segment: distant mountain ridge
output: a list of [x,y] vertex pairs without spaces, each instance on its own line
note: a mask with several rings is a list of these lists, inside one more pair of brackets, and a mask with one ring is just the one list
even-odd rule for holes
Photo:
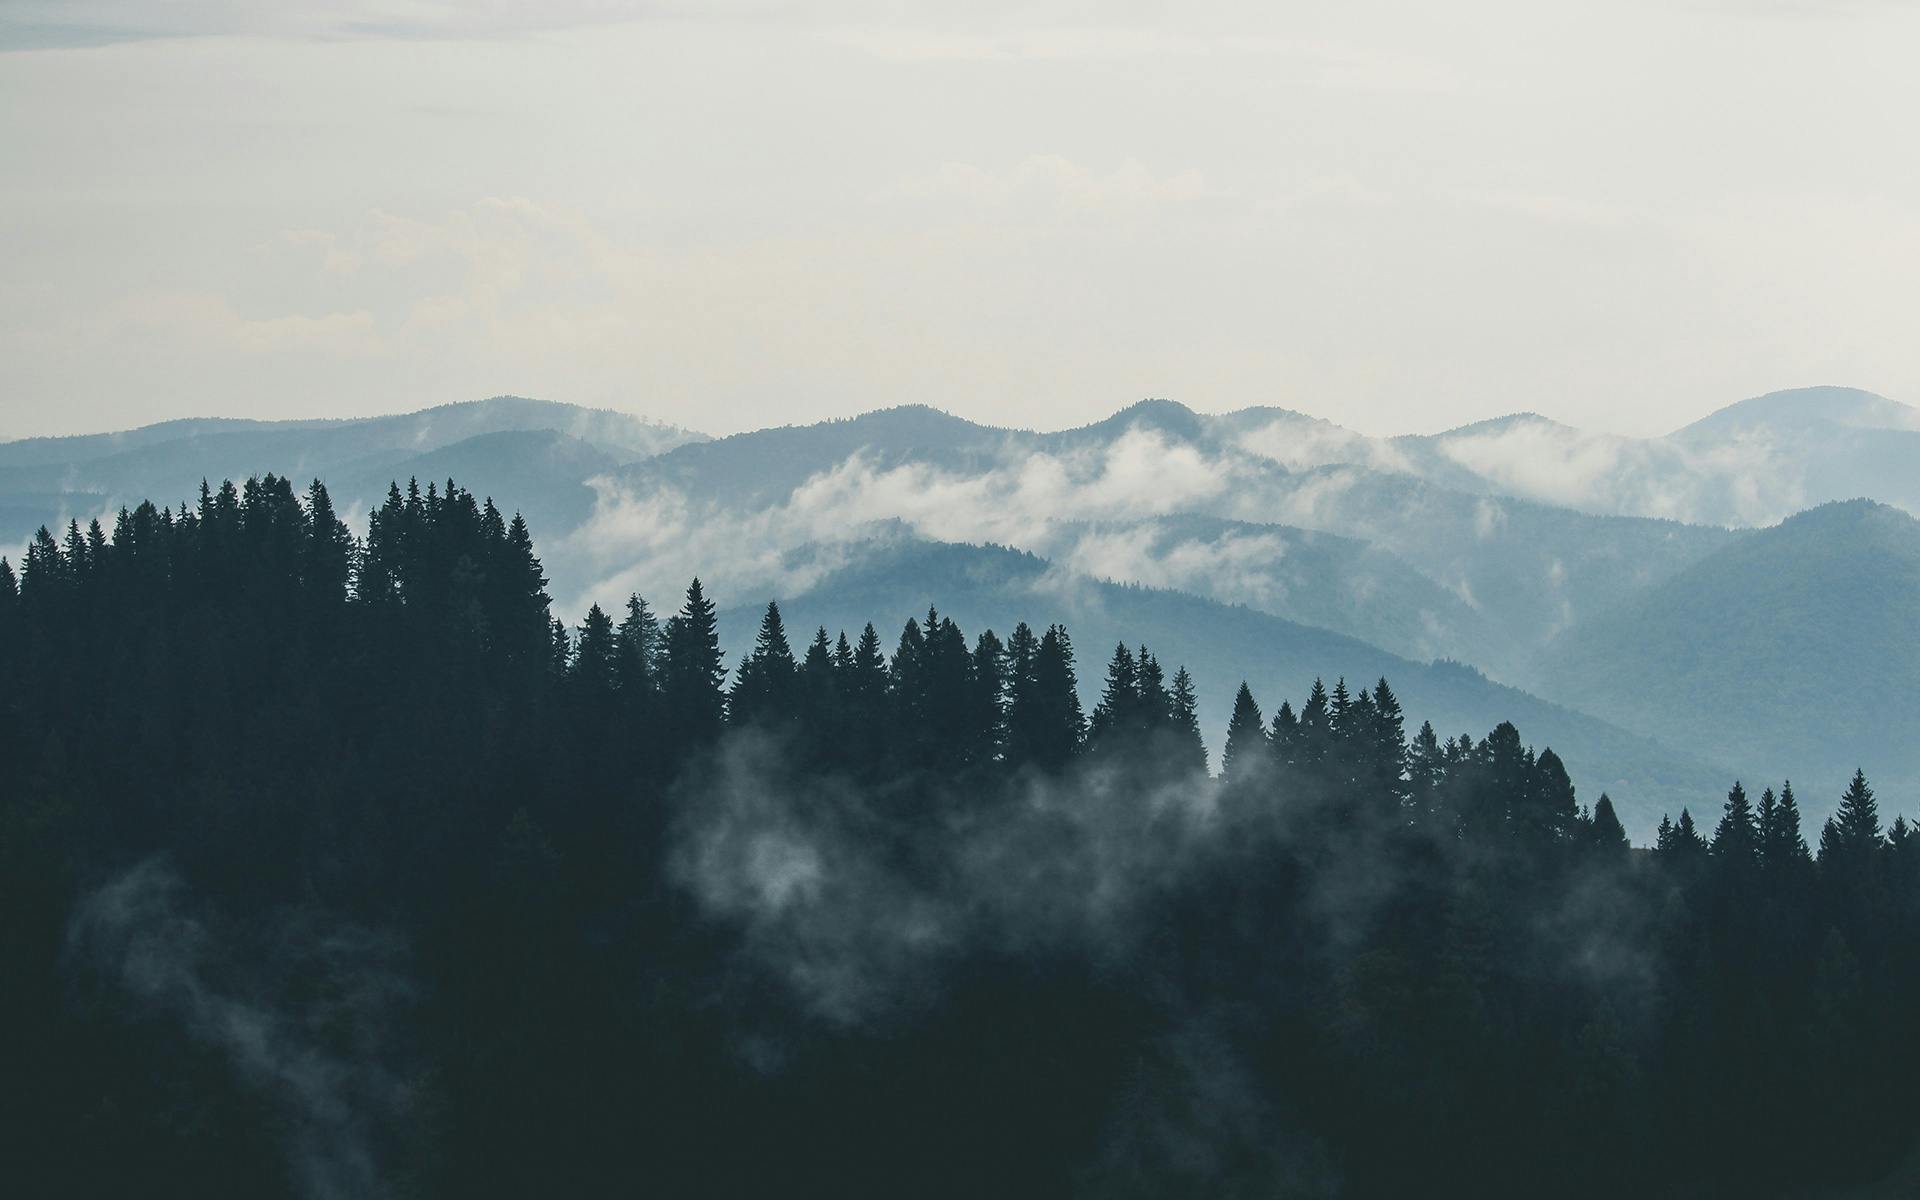
[[[1920,577],[1907,574],[1910,511],[1920,508],[1920,411],[1856,389],[1814,387],[1744,400],[1659,439],[1591,434],[1525,411],[1434,434],[1377,439],[1284,407],[1206,415],[1168,399],[1142,400],[1090,425],[1048,432],[987,426],[919,404],[714,438],[621,414],[507,396],[379,418],[310,421],[182,420],[118,433],[0,443],[0,553],[41,525],[108,515],[122,502],[191,500],[202,480],[269,472],[327,480],[339,511],[358,524],[394,481],[456,481],[529,517],[562,615],[621,603],[629,590],[671,597],[697,572],[724,598],[748,606],[777,595],[844,620],[893,620],[910,596],[967,607],[991,623],[1069,614],[1098,642],[1110,630],[1182,646],[1210,706],[1262,661],[1288,696],[1305,684],[1282,671],[1430,679],[1435,659],[1472,663],[1478,696],[1504,696],[1526,735],[1563,750],[1555,721],[1595,722],[1619,734],[1605,754],[1570,754],[1629,789],[1698,770],[1831,773],[1854,761],[1920,788],[1920,761],[1884,750],[1895,726],[1805,719],[1784,696],[1800,678],[1832,691],[1860,679],[1902,699],[1885,706],[1897,725],[1920,678],[1902,633]],[[926,591],[964,559],[976,575],[948,596]],[[1031,554],[1032,569],[964,550],[993,545]],[[1837,572],[1866,584],[1822,594],[1804,582]],[[1780,517],[1864,494],[1880,505],[1819,510],[1780,524]],[[1839,639],[1786,660],[1815,625]],[[1326,651],[1307,656],[1260,646],[1260,637]],[[1517,714],[1541,703],[1554,710],[1533,730]],[[1129,634],[1109,614],[1124,609],[1142,626]],[[1712,696],[1710,720],[1689,705]]]
[[[1511,720],[1534,747],[1552,746],[1566,761],[1588,804],[1608,790],[1634,838],[1646,842],[1661,816],[1726,786],[1723,771],[1608,723],[1496,683],[1464,664],[1412,662],[1350,637],[1177,591],[1095,581],[1057,571],[1052,563],[1019,550],[897,539],[875,543],[803,593],[778,596],[791,638],[802,644],[818,625],[856,639],[863,624],[872,620],[890,653],[903,621],[935,606],[972,637],[990,626],[1003,638],[1022,619],[1042,629],[1057,620],[1071,632],[1088,711],[1098,696],[1106,662],[1118,641],[1148,645],[1168,673],[1184,663],[1198,682],[1202,732],[1216,760],[1238,682],[1249,680],[1269,717],[1285,698],[1298,708],[1315,676],[1365,687],[1386,676],[1405,706],[1411,732],[1430,719],[1442,738],[1467,733],[1477,739],[1502,720]],[[721,611],[722,642],[735,660],[752,646],[764,599]]]
[[1801,513],[1772,528],[1747,534],[1617,608],[1570,630],[1545,650],[1539,678],[1547,692],[1671,745],[1690,745],[1713,761],[1764,769],[1770,777],[1811,770],[1830,782],[1862,766],[1893,796],[1920,790],[1920,620],[1920,520],[1887,505],[1860,500],[1832,503]]
[[[220,418],[171,421],[116,433],[0,442],[0,512],[21,512],[35,524],[93,517],[116,505],[150,498],[171,503],[192,498],[201,479],[239,478],[269,470],[301,478],[322,476],[339,481],[342,508],[377,498],[390,478],[415,472],[414,460],[469,440],[509,433],[549,433],[591,448],[594,473],[702,439],[706,436],[628,414],[507,395],[381,417],[271,421]],[[491,470],[482,442],[457,459],[470,469]],[[503,479],[525,474],[502,458]],[[378,478],[378,487],[369,495],[354,491]],[[578,486],[586,476],[576,475],[566,483]]]

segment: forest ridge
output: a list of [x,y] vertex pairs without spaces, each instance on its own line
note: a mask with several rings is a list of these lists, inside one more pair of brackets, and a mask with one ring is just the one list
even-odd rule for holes
[[[732,673],[700,583],[664,621],[637,597],[570,630],[555,619],[528,523],[455,485],[393,488],[356,540],[326,492],[271,475],[206,489],[193,508],[127,507],[113,524],[41,531],[0,581],[6,791],[0,809],[0,928],[10,1092],[7,1159],[83,1195],[159,1179],[181,1194],[693,1193],[1158,1195],[1195,1188],[1286,1195],[1391,1195],[1438,1185],[1495,1194],[1804,1194],[1910,1170],[1920,953],[1920,847],[1903,817],[1883,827],[1871,786],[1857,773],[1809,849],[1791,785],[1701,799],[1634,851],[1604,795],[1582,807],[1561,759],[1504,722],[1479,739],[1407,733],[1390,684],[1321,686],[1267,718],[1244,684],[1236,695],[1219,777],[1207,774],[1191,678],[1128,641],[1111,652],[1099,702],[1082,713],[1073,640],[1062,626],[967,636],[938,611],[908,620],[889,657],[870,623],[852,638],[818,629],[797,656],[774,604]],[[1702,1150],[1790,1126],[1762,1162]]]

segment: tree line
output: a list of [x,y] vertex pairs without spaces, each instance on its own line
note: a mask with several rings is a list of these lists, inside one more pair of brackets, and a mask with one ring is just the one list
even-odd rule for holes
[[[530,529],[454,483],[394,486],[356,538],[321,485],[267,475],[31,539],[19,567],[0,561],[0,935],[6,1158],[48,1193],[97,1194],[164,1177],[180,1192],[312,1193],[316,1172],[352,1170],[392,1195],[761,1191],[777,1182],[823,1193],[1389,1195],[1446,1184],[1490,1194],[1793,1194],[1908,1170],[1920,1060],[1920,847],[1904,817],[1883,826],[1870,783],[1857,773],[1809,847],[1792,784],[1719,800],[1710,835],[1686,809],[1635,850],[1605,794],[1584,807],[1561,759],[1505,722],[1479,738],[1412,732],[1389,684],[1313,686],[1268,718],[1243,682],[1211,776],[1190,676],[1141,646],[1115,646],[1092,710],[1082,709],[1074,644],[1062,625],[967,635],[936,609],[907,620],[889,654],[874,626],[792,642],[776,603],[730,670],[700,581],[664,616],[638,596],[569,628],[555,617]],[[780,806],[753,854],[849,829],[873,884],[843,910],[873,924],[904,895],[953,927],[911,1002],[879,1015],[823,1017],[792,994],[794,946],[773,954],[767,929],[812,930],[759,866],[744,908],[704,900],[700,848],[740,802],[742,763]],[[223,1034],[216,999],[283,1033],[301,1070],[271,1070]],[[1078,910],[1123,833],[1129,849],[1117,915],[1058,934],[1053,913]],[[975,914],[1010,903],[965,868],[984,844],[1034,917],[986,933]],[[1036,797],[1071,796],[1068,824],[1035,825]],[[342,952],[375,942],[403,947],[378,970]]]

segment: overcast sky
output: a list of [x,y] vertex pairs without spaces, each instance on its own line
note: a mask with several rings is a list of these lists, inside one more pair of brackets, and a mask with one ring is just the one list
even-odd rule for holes
[[1919,5],[1736,0],[1209,2],[1054,5],[551,0],[537,4],[370,0],[311,6],[220,0],[0,0],[0,436],[115,428],[183,415],[359,415],[508,392],[635,411],[716,433],[920,401],[990,422],[1054,428],[1097,418],[1146,395],[1206,410],[1283,404],[1375,433],[1426,431],[1523,408],[1618,433],[1658,434],[1738,398],[1786,386],[1841,382],[1920,402]]

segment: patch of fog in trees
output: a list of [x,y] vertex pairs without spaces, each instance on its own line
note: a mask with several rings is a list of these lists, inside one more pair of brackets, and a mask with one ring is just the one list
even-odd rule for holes
[[162,857],[137,864],[78,900],[67,931],[67,966],[97,973],[137,1004],[134,1014],[174,1021],[190,1038],[219,1050],[238,1077],[281,1112],[290,1177],[302,1193],[316,1200],[380,1197],[392,1194],[380,1163],[413,1101],[394,1029],[413,996],[404,947],[395,939],[308,909],[273,912],[254,922],[238,922],[201,903],[176,868]]

